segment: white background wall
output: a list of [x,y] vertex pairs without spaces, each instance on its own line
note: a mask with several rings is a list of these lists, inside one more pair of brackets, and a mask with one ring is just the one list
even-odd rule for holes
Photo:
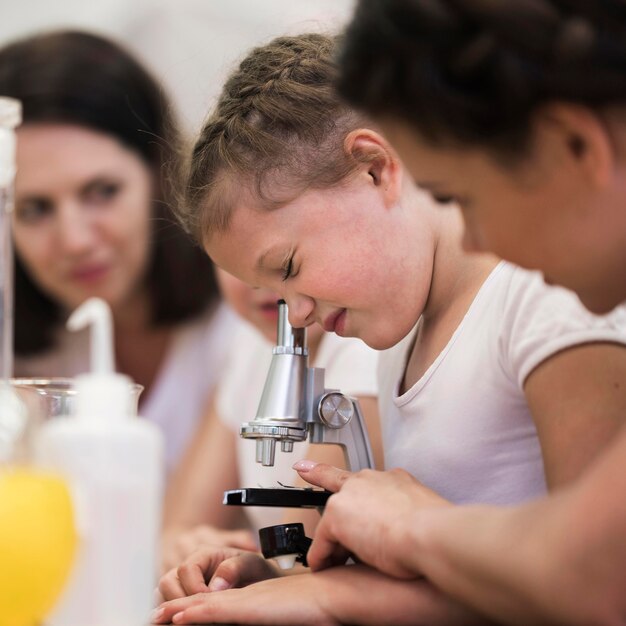
[[219,91],[225,77],[249,48],[281,34],[293,34],[310,30],[336,32],[349,20],[355,0],[43,0],[0,0],[0,45],[20,36],[41,30],[67,27],[84,28],[111,36],[123,42],[141,58],[163,82],[177,105],[184,126],[192,132],[196,131]]

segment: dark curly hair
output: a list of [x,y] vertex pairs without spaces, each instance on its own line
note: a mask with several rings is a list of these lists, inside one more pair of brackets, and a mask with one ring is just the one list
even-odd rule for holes
[[407,122],[432,144],[483,147],[509,159],[523,157],[529,147],[531,118],[538,105],[552,101],[569,101],[598,109],[626,102],[626,3],[622,0],[360,0],[353,20],[348,27],[339,60],[340,72],[338,89],[348,102],[376,117],[397,116]]
[[[0,94],[20,99],[23,109],[23,124],[39,122],[57,122],[73,124],[96,130],[114,137],[141,156],[156,175],[159,188],[153,201],[151,257],[145,279],[151,298],[152,323],[156,325],[175,324],[195,316],[217,301],[218,290],[210,260],[188,237],[174,220],[171,207],[174,189],[178,187],[178,156],[180,144],[170,105],[159,85],[135,59],[120,46],[97,35],[74,31],[60,31],[33,36],[17,41],[0,50]],[[53,346],[54,330],[64,317],[60,306],[36,285],[16,254],[15,263],[15,352],[22,355],[36,353]]]

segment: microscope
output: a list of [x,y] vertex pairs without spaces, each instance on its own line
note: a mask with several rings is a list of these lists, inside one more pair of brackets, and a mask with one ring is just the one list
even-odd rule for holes
[[[324,369],[309,367],[305,328],[293,328],[288,322],[288,305],[281,299],[278,303],[277,343],[272,352],[272,358],[256,416],[253,420],[243,423],[240,432],[241,437],[256,440],[256,461],[264,466],[273,466],[278,442],[282,453],[292,453],[294,442],[307,441],[318,444],[335,444],[342,447],[348,469],[352,471],[374,467],[372,452],[365,423],[357,400],[338,391],[325,388]],[[267,489],[259,488],[231,490],[225,493],[224,504],[237,505],[322,508],[331,493],[326,491],[307,488],[284,487]],[[306,565],[306,554],[310,541],[304,534],[302,524],[285,524],[259,530],[263,554],[267,558],[276,558],[281,567],[289,567],[294,558]]]

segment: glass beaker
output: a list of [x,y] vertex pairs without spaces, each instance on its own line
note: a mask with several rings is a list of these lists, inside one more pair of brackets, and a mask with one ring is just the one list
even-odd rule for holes
[[[29,408],[32,407],[31,415],[36,414],[42,419],[54,418],[59,416],[73,414],[76,394],[73,379],[69,378],[12,378],[11,383],[19,395]],[[130,391],[132,399],[130,407],[133,414],[137,414],[139,398],[144,386],[134,383],[130,383]]]
[[[25,431],[14,452],[14,459],[18,461],[30,457],[33,437],[36,430],[44,420],[73,414],[76,400],[76,395],[73,378],[14,378],[10,381],[13,388],[26,407],[28,414],[28,421]],[[137,414],[139,398],[144,388],[140,384],[130,383],[130,389],[131,399],[130,408],[133,414]]]
[[16,167],[15,161],[16,147],[16,135],[15,130],[21,121],[21,102],[12,98],[0,97],[0,378],[7,379],[13,374],[13,261],[12,228],[11,222],[14,207],[13,198],[13,186]]

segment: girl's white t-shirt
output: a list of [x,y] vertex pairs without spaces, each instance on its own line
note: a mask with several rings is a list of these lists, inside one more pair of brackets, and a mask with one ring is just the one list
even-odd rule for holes
[[444,349],[420,379],[402,395],[398,391],[417,328],[396,346],[381,353],[379,364],[379,400],[386,468],[403,467],[426,485],[454,503],[479,503],[508,504],[521,502],[545,493],[546,489],[541,451],[536,429],[522,388],[528,375],[544,360],[566,348],[589,342],[613,342],[626,345],[626,307],[622,306],[603,318],[589,313],[574,294],[562,288],[547,286],[540,275],[501,262],[486,279],[459,326]]

